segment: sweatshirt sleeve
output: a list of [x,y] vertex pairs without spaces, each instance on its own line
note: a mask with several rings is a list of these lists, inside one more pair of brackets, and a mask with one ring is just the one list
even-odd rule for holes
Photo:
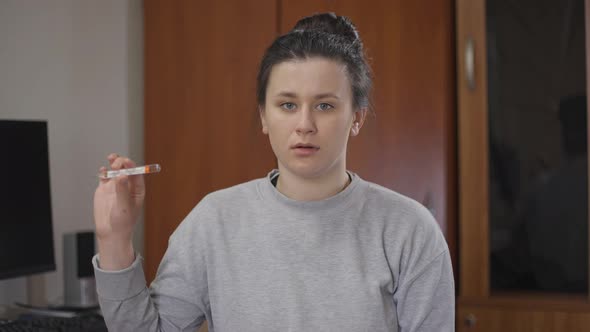
[[438,225],[430,213],[425,209],[419,207],[413,219],[414,226],[407,237],[400,263],[400,268],[397,287],[393,295],[397,310],[400,332],[438,331],[445,332],[455,331],[455,300],[454,281],[451,261],[447,243]]
[[444,251],[433,260],[425,266],[425,268],[403,284],[396,292],[394,299],[397,303],[400,332],[434,331],[449,332],[455,331],[454,323],[455,319],[455,301],[454,284],[450,257],[448,251]]
[[185,220],[171,236],[168,248],[160,265],[156,278],[148,289],[142,265],[142,257],[138,254],[130,267],[119,271],[107,271],[100,269],[100,258],[97,254],[93,259],[99,303],[109,331],[194,331],[208,318],[209,308],[205,259],[201,250],[204,245],[195,239],[191,240],[191,236],[195,234],[191,228],[189,220]]

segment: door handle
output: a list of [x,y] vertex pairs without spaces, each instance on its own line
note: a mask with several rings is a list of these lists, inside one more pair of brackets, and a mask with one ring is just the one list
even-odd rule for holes
[[472,92],[475,88],[475,47],[473,38],[469,36],[465,41],[464,60],[464,66],[467,85]]

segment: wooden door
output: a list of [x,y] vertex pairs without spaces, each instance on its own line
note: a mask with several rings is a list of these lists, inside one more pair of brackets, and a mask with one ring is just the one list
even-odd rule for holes
[[256,178],[263,177],[275,164],[268,140],[261,132],[257,110],[255,87],[258,64],[267,46],[276,37],[276,0],[254,1],[229,0],[225,1],[161,1],[153,0],[144,2],[145,31],[145,161],[151,163],[160,163],[162,167],[161,175],[147,178],[147,192],[145,214],[145,268],[149,281],[153,278],[166,248],[169,236],[188,213],[207,193]]
[[[567,144],[572,133],[584,131],[582,142],[587,145],[585,116],[587,108],[580,102],[585,96],[572,96],[576,93],[587,94],[584,51],[589,43],[584,44],[584,19],[589,17],[588,2],[578,1],[513,1],[457,0],[456,5],[457,29],[457,75],[459,122],[459,246],[460,284],[458,304],[458,331],[590,331],[590,299],[587,276],[588,268],[587,171],[587,165],[578,179],[575,173],[563,174],[571,161],[559,158],[562,144]],[[582,213],[573,217],[558,208],[564,203],[559,196],[571,194],[579,187],[584,206],[578,206]],[[553,265],[576,269],[576,275],[566,282],[547,277],[557,273]],[[568,183],[555,175],[567,175],[576,185],[562,191],[546,189],[551,185]],[[565,108],[575,104],[575,113],[585,115],[565,126],[563,114],[573,113]],[[539,246],[565,253],[552,260],[539,254]],[[582,217],[582,226],[573,229],[566,238],[561,235],[567,224]],[[572,256],[565,247],[582,248],[573,254],[582,260],[575,264],[565,264]],[[545,226],[549,211],[562,211],[551,220],[560,222]],[[559,143],[550,141],[551,133],[563,135]],[[551,193],[555,199],[543,201],[547,193]],[[552,26],[559,27],[559,33],[551,31]],[[552,267],[543,272],[538,267]],[[509,161],[510,166],[497,160]],[[545,241],[539,242],[539,233]],[[538,47],[546,43],[551,47]]]

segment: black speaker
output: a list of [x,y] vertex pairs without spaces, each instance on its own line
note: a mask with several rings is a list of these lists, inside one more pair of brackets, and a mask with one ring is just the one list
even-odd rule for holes
[[70,307],[75,307],[84,308],[98,306],[98,301],[93,267],[91,260],[95,253],[95,237],[94,232],[90,231],[85,232],[65,233],[63,237],[64,281],[64,305]]

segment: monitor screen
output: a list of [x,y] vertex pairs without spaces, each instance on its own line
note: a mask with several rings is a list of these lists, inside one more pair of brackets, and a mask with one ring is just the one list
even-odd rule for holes
[[10,278],[55,270],[50,187],[47,121],[18,121],[0,120],[0,151],[2,155],[0,166],[0,279]]

